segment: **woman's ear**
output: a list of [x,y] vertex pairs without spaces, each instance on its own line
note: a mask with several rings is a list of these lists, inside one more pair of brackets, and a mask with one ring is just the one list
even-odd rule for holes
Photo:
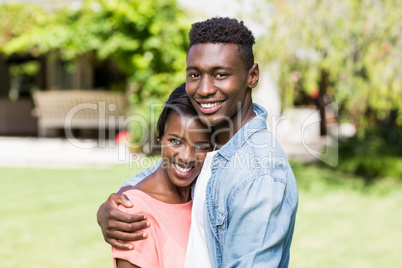
[[257,63],[253,63],[255,64],[250,68],[248,75],[248,87],[250,88],[254,88],[258,85],[259,77],[259,67]]

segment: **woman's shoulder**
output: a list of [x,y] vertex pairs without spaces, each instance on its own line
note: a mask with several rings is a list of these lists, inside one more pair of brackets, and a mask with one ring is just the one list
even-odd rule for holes
[[180,216],[182,220],[191,218],[192,201],[186,202],[188,203],[172,204],[166,203],[155,198],[142,191],[135,189],[133,189],[128,191],[124,192],[133,205],[131,208],[127,208],[121,205],[119,206],[119,210],[126,213],[133,214],[140,214],[147,215],[149,221],[154,222],[158,222],[164,225],[170,225],[172,220],[172,215]]
[[163,196],[167,194],[160,194],[155,192],[149,193],[146,191],[139,190],[134,188],[129,190],[123,193],[133,202],[139,202],[143,205],[147,207],[163,207],[180,208],[187,207],[192,205],[192,200],[187,201],[189,202],[183,203],[171,203],[167,201],[164,200]]
[[124,194],[131,200],[131,199],[140,201],[142,203],[147,203],[143,201],[151,198],[151,196],[150,196],[145,192],[142,190],[137,189],[133,188],[133,189],[128,190],[123,193]]
[[126,210],[130,212],[134,212],[149,211],[150,206],[152,206],[153,201],[151,197],[149,195],[142,191],[137,189],[130,189],[130,190],[123,192],[134,206],[130,208],[126,208],[122,206],[120,206],[121,210]]

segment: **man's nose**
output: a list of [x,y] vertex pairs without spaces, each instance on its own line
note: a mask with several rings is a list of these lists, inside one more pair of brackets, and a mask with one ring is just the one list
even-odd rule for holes
[[198,93],[200,95],[203,97],[207,97],[214,94],[216,92],[216,88],[214,86],[212,77],[208,76],[209,75],[204,75],[199,86]]

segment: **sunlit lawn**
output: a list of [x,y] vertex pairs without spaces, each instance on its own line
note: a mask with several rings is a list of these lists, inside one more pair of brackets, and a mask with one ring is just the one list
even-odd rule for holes
[[[0,168],[0,267],[112,267],[110,247],[104,242],[96,221],[96,212],[100,204],[105,200],[109,193],[116,190],[121,182],[136,172],[125,165],[106,169],[81,169],[73,170],[24,168],[26,169]],[[375,185],[364,186],[360,179],[330,170],[294,162],[293,166],[299,184],[300,202],[291,255],[291,267],[402,267],[402,212],[402,183],[384,180]]]
[[299,189],[299,208],[291,254],[291,267],[351,267],[355,268],[382,267],[402,267],[402,233],[401,229],[402,223],[402,183],[394,180],[386,179],[369,186],[365,185],[361,179],[326,169],[319,169],[311,166],[293,165],[298,179]]

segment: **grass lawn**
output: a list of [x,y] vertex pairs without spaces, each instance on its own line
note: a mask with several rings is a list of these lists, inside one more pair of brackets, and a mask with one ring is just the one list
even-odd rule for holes
[[401,229],[402,223],[402,182],[389,179],[383,179],[371,185],[365,185],[364,180],[328,169],[321,169],[314,166],[294,163],[293,167],[299,186],[299,208],[296,223],[296,227],[291,252],[291,267],[351,267],[355,268],[386,267],[402,267],[402,233]]
[[[107,169],[76,169],[78,170],[19,168],[0,168],[0,216],[0,267],[112,267],[111,252],[110,247],[104,242],[99,228],[96,222],[96,212],[99,206],[112,191],[116,191],[121,182],[137,172],[125,166],[118,166]],[[299,185],[300,202],[291,254],[291,267],[402,267],[402,233],[401,229],[402,223],[402,183],[389,180],[383,180],[367,187],[361,179],[347,176],[334,170],[322,169],[312,165],[292,163]]]
[[112,267],[111,250],[103,240],[100,230],[96,222],[96,213],[99,206],[112,191],[116,191],[123,180],[129,177],[135,172],[123,166],[107,169],[79,169],[75,170],[49,169],[36,169],[30,168],[22,169],[0,168],[1,185],[0,194],[0,231],[0,267]]

